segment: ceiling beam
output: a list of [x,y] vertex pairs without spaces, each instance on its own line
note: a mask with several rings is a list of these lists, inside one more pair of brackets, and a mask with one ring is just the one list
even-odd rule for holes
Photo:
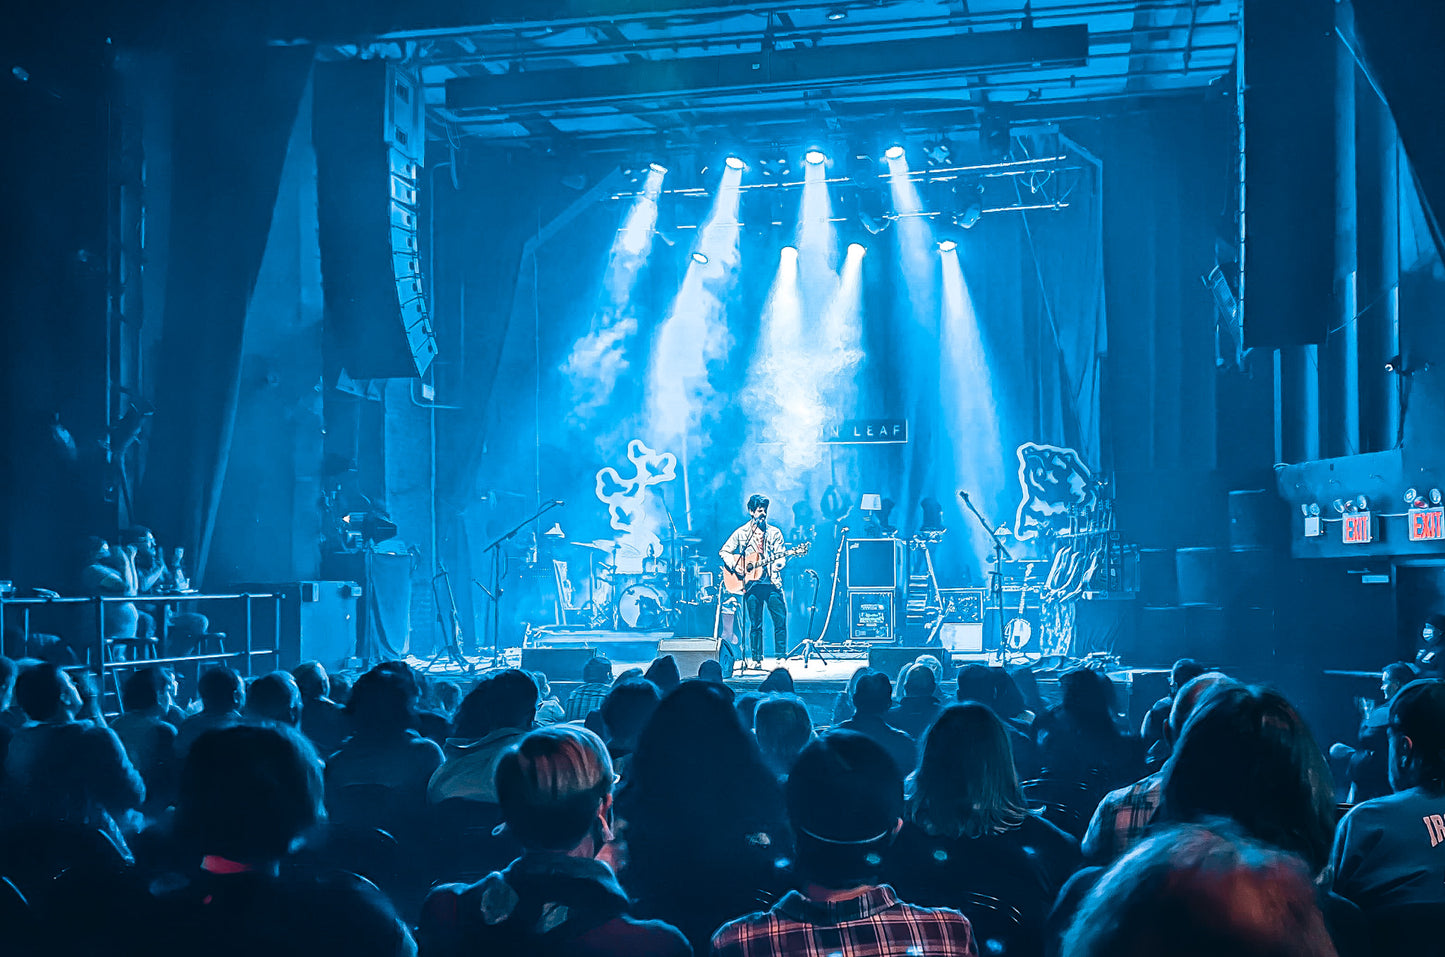
[[665,60],[586,68],[571,68],[452,78],[446,82],[446,106],[456,112],[551,108],[654,99],[660,97],[810,89],[836,83],[1002,72],[1086,65],[1088,58],[1088,29],[1083,25],[996,31],[896,41]]

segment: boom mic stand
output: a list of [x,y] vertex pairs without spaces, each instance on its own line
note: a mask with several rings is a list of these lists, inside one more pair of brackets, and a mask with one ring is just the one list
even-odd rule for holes
[[488,596],[490,600],[487,628],[491,649],[491,666],[495,667],[500,654],[499,641],[500,619],[500,599],[502,595],[501,546],[527,525],[535,521],[552,509],[565,503],[561,500],[551,500],[543,505],[535,512],[495,539],[484,548],[484,553],[492,552],[491,577],[491,588],[486,588],[477,583]]
[[1000,654],[1005,665],[1010,664],[1011,650],[1007,643],[1003,599],[1004,594],[1003,563],[1005,559],[1012,560],[1012,556],[993,527],[974,505],[965,489],[957,492],[965,505],[975,518],[994,544],[994,570],[991,575],[990,590],[997,613],[999,646]]

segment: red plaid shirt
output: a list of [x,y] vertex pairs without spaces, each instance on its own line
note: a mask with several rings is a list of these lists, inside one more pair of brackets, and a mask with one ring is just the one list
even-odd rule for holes
[[767,912],[756,913],[724,925],[713,937],[711,949],[714,957],[771,957],[776,954],[791,957],[834,957],[843,953],[855,957],[978,957],[969,921],[957,910],[924,908],[900,902],[892,888],[885,884],[869,888],[859,896],[836,902],[815,902],[792,890]]

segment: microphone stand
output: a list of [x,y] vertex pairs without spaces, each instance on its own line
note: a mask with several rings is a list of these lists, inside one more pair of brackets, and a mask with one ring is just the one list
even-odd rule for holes
[[990,522],[976,508],[965,490],[960,490],[958,494],[965,505],[992,541],[994,546],[994,570],[991,576],[990,590],[994,599],[998,617],[998,633],[1000,656],[1005,665],[1010,663],[1010,649],[1006,641],[1003,599],[1004,594],[1002,565],[1005,559],[1012,560],[1012,556]]
[[535,512],[489,543],[484,549],[484,554],[488,552],[492,553],[491,578],[491,588],[482,587],[479,582],[475,583],[489,596],[490,603],[487,627],[491,648],[491,666],[494,668],[500,656],[499,641],[500,617],[500,600],[503,595],[501,561],[501,546],[523,528],[535,521],[552,509],[562,504],[561,500],[552,500],[543,505]]

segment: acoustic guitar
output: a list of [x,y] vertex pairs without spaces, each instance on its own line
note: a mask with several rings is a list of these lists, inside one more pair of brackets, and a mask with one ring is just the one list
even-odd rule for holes
[[750,562],[745,561],[746,556],[740,556],[735,566],[724,561],[723,566],[723,584],[728,593],[735,595],[742,595],[750,583],[760,580],[766,568],[774,562],[787,558],[804,555],[810,550],[811,542],[806,542],[787,550],[758,558]]

